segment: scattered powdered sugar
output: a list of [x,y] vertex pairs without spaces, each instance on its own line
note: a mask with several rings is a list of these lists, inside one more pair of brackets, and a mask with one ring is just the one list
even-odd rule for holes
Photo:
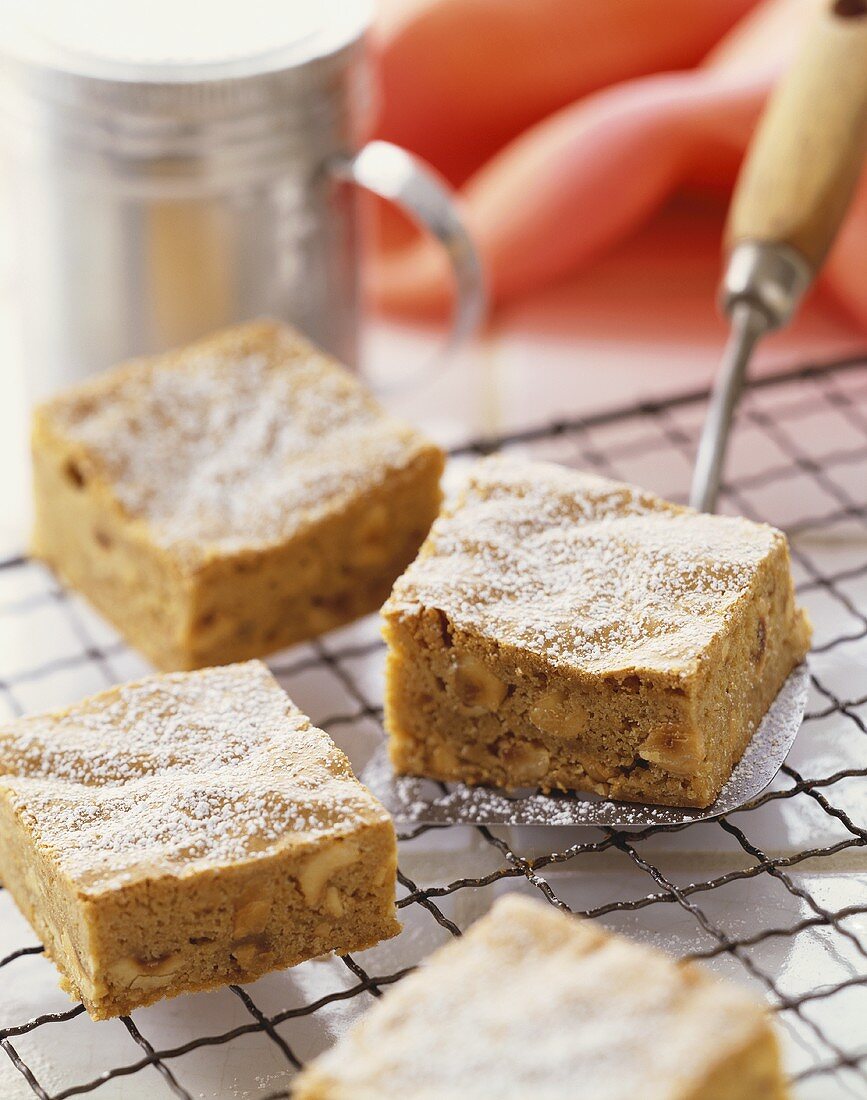
[[224,552],[282,540],[351,498],[380,484],[389,470],[404,468],[425,444],[419,435],[387,415],[351,375],[288,329],[271,325],[243,326],[179,353],[131,364],[58,398],[47,409],[62,436],[81,446],[108,481],[128,515],[146,520],[156,544],[196,557],[205,542]]
[[437,520],[421,555],[398,582],[388,607],[393,612],[421,606],[443,609],[454,625],[541,654],[554,663],[594,671],[685,668],[721,628],[733,604],[750,589],[758,566],[784,536],[769,527],[737,518],[697,514],[630,487],[555,466],[506,458],[489,458],[479,463],[461,497]]
[[276,844],[303,842],[323,833],[343,834],[386,813],[354,777],[343,753],[294,706],[261,662],[149,678],[96,696],[67,711],[23,719],[0,730],[0,788],[30,830],[37,846],[50,854],[81,888],[99,890],[143,874],[192,872],[204,863],[219,864],[268,854]]

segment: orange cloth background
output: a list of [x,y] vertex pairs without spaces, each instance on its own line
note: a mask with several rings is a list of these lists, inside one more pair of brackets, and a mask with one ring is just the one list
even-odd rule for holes
[[[377,136],[398,142],[425,158],[460,190],[466,220],[483,256],[495,308],[588,267],[642,227],[674,194],[695,192],[717,196],[721,233],[727,196],[768,91],[791,58],[812,13],[811,0],[487,0],[381,0],[373,44],[383,97]],[[412,237],[387,215],[380,231],[381,252],[374,283],[374,297],[387,311],[418,317],[442,315],[451,295],[445,260],[435,244]],[[867,331],[867,180],[861,189],[822,274],[822,283],[861,331]]]

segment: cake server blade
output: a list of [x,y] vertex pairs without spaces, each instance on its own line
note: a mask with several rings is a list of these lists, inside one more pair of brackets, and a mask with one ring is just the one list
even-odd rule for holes
[[768,710],[741,759],[713,804],[705,808],[682,808],[615,801],[596,796],[577,793],[542,794],[536,791],[506,792],[486,787],[469,787],[461,783],[445,784],[425,779],[395,775],[383,743],[360,774],[361,779],[383,803],[399,826],[435,825],[602,826],[633,829],[656,825],[678,825],[702,821],[735,811],[757,797],[769,786],[784,762],[802,722],[808,694],[809,674],[806,664],[802,664],[791,673]]

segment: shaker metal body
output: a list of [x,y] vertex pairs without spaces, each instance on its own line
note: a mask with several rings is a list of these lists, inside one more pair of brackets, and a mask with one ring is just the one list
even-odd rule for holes
[[[25,362],[31,395],[40,396],[61,384],[130,357],[173,347],[223,325],[261,315],[292,321],[316,341],[348,363],[356,363],[359,320],[356,194],[346,183],[370,107],[370,81],[363,41],[366,20],[357,18],[327,32],[299,52],[297,45],[269,54],[196,65],[131,63],[47,50],[42,42],[20,44],[3,59],[0,101],[17,230],[18,286],[25,329]],[[481,309],[475,254],[469,263],[476,271],[475,314]]]

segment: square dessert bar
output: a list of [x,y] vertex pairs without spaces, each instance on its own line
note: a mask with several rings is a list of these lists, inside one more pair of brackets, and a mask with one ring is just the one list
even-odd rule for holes
[[548,464],[495,458],[479,462],[461,496],[443,511],[415,561],[397,582],[384,611],[387,645],[386,721],[393,764],[399,773],[510,788],[577,789],[624,800],[698,806],[712,804],[785,679],[808,649],[810,630],[805,614],[796,607],[786,539],[778,530],[739,518],[705,515],[665,502],[648,492]]
[[507,894],[460,939],[443,946],[418,970],[390,989],[333,1048],[310,1064],[295,1082],[294,1100],[377,1100],[409,1096],[422,1100],[562,1100],[567,1097],[602,1100],[782,1100],[788,1095],[781,1073],[776,1039],[766,1011],[741,990],[713,979],[694,964],[678,964],[660,952],[636,944],[533,900]]
[[255,657],[315,635],[378,609],[397,576],[418,550],[440,503],[441,451],[415,431],[387,415],[352,375],[289,328],[261,321],[229,329],[176,352],[131,362],[68,390],[36,410],[32,434],[36,522],[32,548],[161,669],[186,669]]
[[194,672],[156,676],[109,690],[66,710],[22,719],[0,729],[0,877],[61,972],[63,985],[97,1019],[120,1015],[161,998],[232,982],[248,982],[269,970],[290,966],[324,953],[360,950],[399,932],[394,901],[396,842],[390,816],[354,776],[345,755],[295,707],[262,664],[253,662]]

